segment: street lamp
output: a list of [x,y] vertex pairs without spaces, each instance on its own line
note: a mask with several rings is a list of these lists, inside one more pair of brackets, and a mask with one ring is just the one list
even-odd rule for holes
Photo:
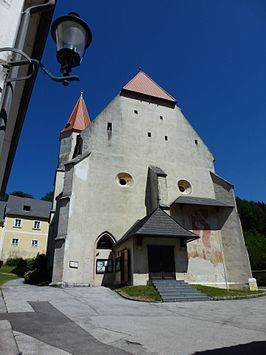
[[56,43],[57,47],[57,59],[61,66],[60,72],[66,77],[70,73],[72,68],[80,65],[86,49],[87,49],[90,44],[92,39],[92,35],[91,31],[89,27],[80,17],[77,13],[71,12],[68,15],[57,18],[52,25],[51,32],[52,36]]
[[82,59],[86,50],[91,43],[92,35],[90,28],[83,20],[81,20],[78,14],[72,12],[65,16],[62,16],[55,20],[52,25],[51,32],[53,38],[56,42],[57,48],[57,59],[61,66],[60,70],[63,76],[55,76],[49,72],[47,68],[37,59],[31,58],[25,53],[22,50],[10,47],[0,48],[0,52],[12,52],[20,55],[24,59],[12,61],[14,60],[7,61],[0,59],[0,64],[4,68],[8,70],[13,67],[25,65],[31,65],[31,71],[27,76],[19,77],[7,78],[6,82],[25,80],[29,78],[33,75],[36,66],[40,67],[52,80],[63,83],[64,87],[68,85],[70,81],[76,81],[80,80],[78,76],[69,74],[72,68],[80,65]]

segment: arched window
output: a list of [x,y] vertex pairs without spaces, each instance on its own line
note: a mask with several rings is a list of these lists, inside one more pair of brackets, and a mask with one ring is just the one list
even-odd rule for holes
[[113,244],[111,240],[108,235],[103,235],[99,240],[97,244],[97,249],[111,249],[112,251],[113,247]]

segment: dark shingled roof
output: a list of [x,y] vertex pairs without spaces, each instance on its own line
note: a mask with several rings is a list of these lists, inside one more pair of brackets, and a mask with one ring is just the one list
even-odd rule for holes
[[[39,218],[43,218],[48,219],[52,205],[52,203],[47,201],[39,200],[28,198],[26,198],[10,195],[8,199],[6,213],[8,215],[15,215],[32,217]],[[29,211],[25,210],[25,206],[29,206],[30,210]]]
[[181,196],[177,198],[172,204],[177,204],[196,205],[206,206],[221,207],[228,207],[233,208],[234,206],[215,199],[207,198],[196,197],[186,196]]
[[197,235],[184,228],[165,212],[160,208],[156,208],[153,212],[142,219],[137,221],[128,231],[118,242],[118,244],[128,239],[132,236],[136,235],[137,236],[164,237],[176,237],[185,239],[189,241],[199,238]]

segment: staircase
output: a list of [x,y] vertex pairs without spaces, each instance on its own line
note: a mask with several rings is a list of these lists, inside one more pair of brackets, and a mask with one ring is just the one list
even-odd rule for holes
[[200,301],[205,301],[210,300],[209,297],[203,294],[199,291],[194,288],[190,285],[186,283],[182,280],[153,280],[152,283],[155,288],[160,295],[163,302],[177,302]]

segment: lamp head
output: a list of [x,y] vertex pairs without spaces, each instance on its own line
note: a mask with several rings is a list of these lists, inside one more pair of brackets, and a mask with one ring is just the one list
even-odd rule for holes
[[82,59],[86,50],[89,46],[91,42],[92,38],[92,34],[90,28],[84,21],[80,19],[79,15],[71,11],[68,15],[57,18],[53,23],[51,29],[51,33],[53,38],[56,43],[57,47],[57,59],[61,66],[60,70],[66,77],[70,73],[72,68],[80,65]]

